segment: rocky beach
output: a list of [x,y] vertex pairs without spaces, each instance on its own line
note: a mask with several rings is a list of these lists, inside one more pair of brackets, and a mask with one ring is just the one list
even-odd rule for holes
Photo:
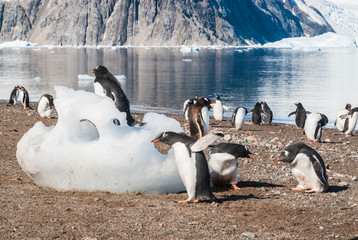
[[[274,123],[270,125],[252,125],[248,120],[242,130],[231,129],[231,119],[225,119],[221,122],[210,119],[211,131],[223,131],[224,137],[218,141],[244,144],[254,154],[253,159],[239,159],[239,167],[240,179],[238,184],[239,190],[228,188],[213,188],[213,192],[220,201],[219,203],[195,203],[183,204],[177,202],[188,198],[186,193],[155,195],[140,193],[117,194],[106,192],[58,191],[39,187],[22,170],[16,159],[17,144],[21,138],[36,122],[41,121],[47,126],[55,125],[57,121],[56,113],[53,119],[41,119],[36,112],[36,104],[31,104],[33,109],[25,110],[19,104],[10,107],[4,102],[0,102],[0,131],[1,164],[0,185],[1,183],[0,239],[194,239],[352,239],[358,236],[358,143],[357,130],[354,136],[347,137],[334,128],[323,128],[322,143],[309,143],[301,131],[293,125]],[[326,164],[330,187],[327,192],[310,194],[290,189],[296,185],[287,163],[273,163],[287,144],[303,141],[321,155]],[[167,115],[179,121],[186,132],[189,128],[183,116]],[[160,144],[155,144],[159,151],[165,152],[168,148]],[[138,120],[143,117],[142,112],[134,115]]]

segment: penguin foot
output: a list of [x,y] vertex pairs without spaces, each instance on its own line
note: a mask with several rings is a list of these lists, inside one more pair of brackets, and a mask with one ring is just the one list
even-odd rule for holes
[[297,187],[296,188],[292,188],[290,189],[294,191],[298,191],[305,190],[301,187]]
[[314,190],[306,190],[305,193],[316,193],[316,191]]
[[178,201],[178,203],[198,203],[201,201],[199,199],[191,200],[188,199],[183,201]]
[[232,188],[235,190],[240,190],[240,188],[235,184],[231,184]]

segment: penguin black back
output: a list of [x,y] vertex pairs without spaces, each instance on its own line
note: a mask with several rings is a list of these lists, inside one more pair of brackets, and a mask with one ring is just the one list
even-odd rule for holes
[[249,154],[251,154],[251,152],[244,146],[240,144],[230,143],[220,143],[214,146],[213,146],[209,153],[209,154],[222,153],[227,153],[232,155],[236,158],[243,157],[250,158]]
[[106,96],[111,98],[115,103],[116,107],[120,112],[124,112],[126,113],[126,117],[127,123],[129,126],[133,126],[135,122],[135,121],[131,114],[130,109],[130,105],[129,101],[121,87],[121,86],[118,80],[114,77],[112,73],[110,73],[106,67],[102,66],[98,66],[94,69],[90,71],[95,74],[96,77],[94,81],[94,84],[100,84]]
[[257,102],[254,107],[250,112],[252,112],[252,121],[253,123],[258,125],[261,124],[262,120],[261,113],[261,103],[259,102]]
[[296,114],[295,121],[296,126],[299,128],[303,129],[304,127],[307,116],[307,113],[305,109],[301,103],[295,103],[296,107],[296,111],[292,112],[288,115],[288,117],[294,114]]

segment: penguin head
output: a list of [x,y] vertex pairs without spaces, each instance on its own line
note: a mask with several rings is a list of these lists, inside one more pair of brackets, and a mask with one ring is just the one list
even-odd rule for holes
[[100,65],[96,67],[92,70],[90,70],[90,72],[95,74],[96,77],[105,75],[108,71],[108,69],[104,66]]
[[347,103],[345,107],[346,110],[351,110],[351,104]]
[[294,106],[295,104],[297,108],[303,108],[303,106],[299,101],[298,103],[294,103]]
[[174,144],[178,142],[181,142],[185,144],[190,144],[194,142],[194,140],[188,136],[183,134],[176,133],[174,132],[169,131],[167,132],[163,132],[159,134],[156,138],[151,141],[152,143],[161,142],[168,145],[172,146]]
[[216,100],[221,100],[220,96],[218,95],[216,95]]
[[285,148],[278,158],[273,161],[275,162],[282,161],[288,163],[292,163],[296,156],[303,147],[306,146],[304,143],[300,142],[289,145]]

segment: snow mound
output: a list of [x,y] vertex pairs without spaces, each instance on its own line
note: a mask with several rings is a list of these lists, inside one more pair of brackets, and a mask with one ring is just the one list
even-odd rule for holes
[[4,42],[0,44],[0,48],[12,48],[29,47],[38,47],[38,44],[34,43],[32,43],[25,41],[15,40],[17,41],[5,42]]
[[[41,122],[36,123],[18,142],[16,155],[19,163],[25,173],[32,177],[35,183],[40,186],[63,190],[108,191],[118,193],[131,192],[162,193],[177,192],[185,190],[178,172],[172,151],[167,155],[160,154],[151,142],[160,132],[167,131],[182,132],[180,124],[174,119],[155,113],[147,113],[142,120],[148,124],[139,128],[126,126],[125,114],[118,111],[110,98],[100,96],[88,92],[75,90],[63,87],[55,87],[56,94],[55,105],[59,117],[56,125],[47,127]],[[118,119],[122,125],[117,125],[113,122],[114,118]]]
[[309,49],[316,50],[322,48],[346,48],[357,47],[357,43],[354,39],[334,33],[330,32],[314,37],[287,38],[276,42],[264,44],[263,47],[266,48],[282,48],[303,49]]

